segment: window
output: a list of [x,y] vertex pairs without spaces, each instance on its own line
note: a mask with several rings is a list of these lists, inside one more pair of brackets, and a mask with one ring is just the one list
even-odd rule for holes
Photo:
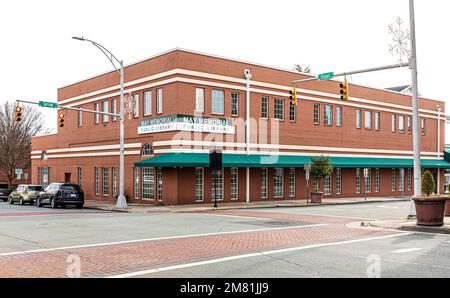
[[336,194],[339,195],[342,193],[342,170],[339,168],[337,168],[336,171]]
[[142,169],[142,199],[145,200],[154,200],[155,180],[154,172],[154,168],[150,168],[146,167]]
[[195,200],[198,202],[202,202],[204,199],[204,168],[196,168],[196,173],[195,196]]
[[405,116],[399,116],[398,118],[399,132],[401,133],[405,133]]
[[296,122],[296,106],[291,103],[290,102],[289,117],[291,122]]
[[392,169],[391,182],[391,184],[392,192],[396,192],[396,174],[395,169]]
[[95,194],[98,195],[99,195],[99,176],[98,169],[96,166],[94,169],[94,178],[95,184],[94,182]]
[[[96,113],[94,115],[94,120],[95,124],[98,124],[100,120],[100,114]],[[99,111],[99,103],[95,103],[94,105],[94,109],[95,111]]]
[[144,116],[147,116],[152,114],[152,92],[150,91],[146,91],[145,93],[144,91],[144,95],[143,110]]
[[261,198],[265,199],[268,198],[268,169],[266,168],[262,168],[261,171]]
[[408,134],[411,134],[412,132],[412,119],[409,115],[408,117],[408,121],[407,119],[408,123],[408,129],[407,127],[408,131]]
[[103,196],[109,196],[109,168],[102,168],[102,192]]
[[81,189],[82,185],[82,171],[81,167],[78,167],[77,170],[78,181],[78,185],[79,185]]
[[365,189],[366,193],[371,193],[372,191],[372,173],[371,169],[367,169],[367,177],[363,178],[365,179]]
[[325,106],[324,107],[324,124],[328,126],[331,126],[332,124],[332,117],[333,113],[332,110],[332,106],[327,105]]
[[358,168],[356,170],[356,193],[361,193],[361,170],[362,169]]
[[82,114],[83,116],[82,112],[83,111],[78,111],[78,127],[82,127]]
[[342,107],[337,107],[336,110],[336,125],[339,127],[343,126],[342,125]]
[[163,112],[163,90],[161,87],[159,90],[158,88],[156,92],[157,99],[156,97],[156,101],[157,107],[156,105],[157,113],[160,114]]
[[282,198],[284,195],[283,191],[284,169],[282,168],[275,168],[274,171],[274,197],[277,198]]
[[274,102],[274,118],[282,121],[283,119],[284,121],[284,99],[275,99]]
[[[115,99],[113,99],[111,103],[111,109],[113,114],[117,114],[117,100]],[[117,120],[117,116],[112,116],[112,121],[116,121]]]
[[212,113],[215,114],[224,114],[224,91],[218,90],[212,90]]
[[231,168],[231,200],[237,200],[238,198],[238,168]]
[[269,98],[267,96],[263,96],[262,98],[261,109],[261,117],[265,119],[268,119],[269,115],[269,110],[268,112],[269,106]]
[[324,195],[331,195],[332,193],[332,177],[331,175],[327,177],[324,180]]
[[[103,101],[102,104],[102,111],[106,113],[109,113],[109,101]],[[109,115],[107,115],[103,114],[102,117],[102,122],[105,123],[109,121]]]
[[422,118],[421,121],[421,126],[422,136],[425,136],[426,134],[426,119]]
[[205,90],[202,88],[196,88],[196,95],[195,108],[195,112],[198,113],[204,113],[204,94]]
[[156,170],[157,188],[157,199],[158,201],[162,201],[163,199],[163,183],[162,168],[157,168]]
[[231,116],[238,116],[239,108],[239,94],[237,93],[231,93]]
[[139,117],[139,94],[134,94],[133,99],[134,97],[134,106],[135,104],[134,111],[134,116],[135,118]]
[[117,189],[117,168],[114,167],[110,170],[112,170],[112,193],[113,197],[117,197],[118,194]]
[[380,192],[380,171],[379,169],[375,169],[375,192],[378,193]]
[[364,126],[366,130],[367,129],[371,130],[372,128],[372,112],[370,111],[364,111],[364,124],[365,122]]
[[319,181],[318,179],[314,179],[313,183],[314,185],[313,184],[314,190],[315,192],[319,192],[319,188],[320,186]]
[[151,145],[147,143],[148,144],[144,144],[141,151],[141,155],[144,156],[150,156],[154,154],[153,148],[152,145]]
[[[213,177],[211,179],[211,188],[212,194],[211,196],[213,201],[215,198],[215,193],[217,193],[217,200],[223,200],[223,169],[221,170],[219,170],[212,173],[213,175]],[[216,181],[216,185],[214,184],[214,181]],[[216,190],[213,188],[216,186]]]
[[404,169],[399,169],[399,173],[398,186],[398,190],[399,192],[403,192],[404,190]]
[[320,123],[320,104],[314,104],[314,109],[313,120],[315,125],[319,125]]
[[361,110],[356,110],[356,128],[359,129],[361,128]]
[[375,130],[379,131],[380,129],[380,112],[375,112]]
[[135,199],[139,199],[139,178],[140,172],[138,167],[135,167],[134,170],[134,197]]
[[413,169],[409,168],[407,174],[407,191],[411,191],[412,189],[412,170]]
[[394,114],[392,114],[391,124],[392,128],[392,132],[395,133],[396,131],[396,115]]
[[295,172],[295,168],[291,168],[289,171],[289,197],[294,198],[295,198],[296,194],[296,183],[295,179],[296,177]]

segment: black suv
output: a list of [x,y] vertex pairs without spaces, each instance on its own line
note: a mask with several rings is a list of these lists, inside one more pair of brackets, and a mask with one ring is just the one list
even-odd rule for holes
[[8,185],[8,183],[0,183],[0,199],[6,202],[8,200],[10,193],[11,195],[11,190]]
[[60,206],[64,208],[68,205],[74,205],[79,209],[83,208],[84,202],[84,193],[78,185],[74,184],[54,183],[48,185],[43,192],[40,192],[36,200],[36,206],[41,207],[46,204],[50,205],[52,208],[56,208]]

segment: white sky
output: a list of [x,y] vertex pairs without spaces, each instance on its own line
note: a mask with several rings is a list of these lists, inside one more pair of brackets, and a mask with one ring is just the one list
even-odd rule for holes
[[[1,64],[0,79],[1,92],[0,101],[20,99],[56,101],[57,87],[109,70],[111,66],[106,58],[92,45],[72,40],[72,36],[83,36],[101,43],[127,64],[173,48],[178,47],[290,69],[293,64],[311,65],[314,73],[333,71],[339,72],[397,63],[397,57],[392,57],[387,49],[391,38],[386,28],[399,16],[405,21],[405,28],[409,26],[408,0],[379,0],[375,1],[347,0],[297,1],[203,0],[180,1],[173,0],[143,1],[91,0],[37,1],[16,0],[0,2],[0,25],[2,29],[0,49]],[[450,45],[448,20],[450,9],[450,2],[445,0],[416,0],[416,21],[419,75],[419,92],[425,96],[450,102],[448,83]],[[353,82],[376,87],[388,87],[411,84],[410,69],[405,69],[353,76]],[[46,110],[48,127],[56,127],[56,112]],[[450,143],[450,129],[446,130],[446,141]]]

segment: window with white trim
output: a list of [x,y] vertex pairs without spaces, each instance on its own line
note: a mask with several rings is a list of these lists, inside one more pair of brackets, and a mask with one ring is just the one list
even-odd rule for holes
[[157,199],[158,201],[162,201],[163,199],[163,183],[162,168],[158,167],[157,169],[156,167],[156,178],[157,186],[156,184],[157,190]]
[[398,120],[399,130],[398,128],[399,133],[405,133],[405,116],[401,115],[399,115]]
[[364,111],[364,120],[365,126],[364,124],[365,129],[372,130],[372,111]]
[[327,176],[324,180],[324,195],[328,195],[328,196],[332,194],[332,176],[330,175],[331,176]]
[[95,167],[94,170],[94,190],[96,195],[99,195],[99,172],[97,167]]
[[314,179],[313,182],[313,187],[315,192],[319,192],[320,191],[319,187],[320,188],[319,180],[318,179]]
[[212,114],[216,114],[223,115],[224,113],[224,91],[220,90],[212,90]]
[[230,172],[231,184],[230,182],[231,188],[231,200],[237,200],[238,198],[238,168],[231,168]]
[[274,171],[274,197],[276,198],[280,198],[284,197],[284,189],[283,185],[284,179],[284,169],[282,168],[275,168]]
[[407,119],[408,125],[407,123],[408,134],[411,134],[412,132],[412,117],[410,116],[408,116],[408,121]]
[[426,134],[426,119],[422,118],[421,121],[421,128],[422,136],[425,136]]
[[139,181],[140,173],[140,169],[139,167],[135,167],[134,170],[134,197],[137,201],[139,198],[139,191],[140,185]]
[[391,123],[391,128],[393,133],[397,132],[396,131],[396,114],[392,114]]
[[78,111],[78,127],[82,127],[83,121],[82,116],[82,114],[83,116],[82,111]]
[[143,110],[144,116],[148,116],[152,114],[152,91],[146,91],[145,93],[144,91],[144,95]]
[[261,118],[266,119],[268,119],[269,115],[269,97],[265,96],[262,97],[261,106]]
[[143,167],[145,168],[142,168],[142,199],[145,200],[154,200],[155,181],[154,168],[147,167]]
[[297,107],[291,103],[290,104],[289,114],[290,122],[296,122],[296,113]]
[[313,111],[313,122],[315,125],[319,125],[320,123],[320,104],[314,104]]
[[371,193],[372,191],[372,171],[369,167],[369,169],[367,169],[367,177],[363,178],[365,179],[365,187],[366,193]]
[[333,110],[332,106],[328,105],[325,105],[324,108],[324,125],[331,126],[332,126],[333,122]]
[[380,192],[380,169],[376,168],[378,169],[375,169],[375,192],[378,193]]
[[265,199],[268,198],[268,169],[266,168],[261,168],[261,198]]
[[361,170],[362,169],[358,168],[356,170],[356,193],[361,193]]
[[143,157],[148,156],[154,155],[154,151],[152,145],[147,143],[145,144],[144,144],[141,150],[141,154]]
[[392,169],[391,180],[391,186],[392,192],[396,192],[396,172],[395,168]]
[[[402,169],[399,169],[398,187],[398,189],[399,193],[400,192],[404,191],[404,175],[403,176],[402,173]],[[404,174],[404,169],[403,170],[403,174]]]
[[380,112],[375,112],[375,130],[379,131],[380,129]]
[[407,175],[407,191],[411,191],[412,189],[412,169],[410,168],[408,168]]
[[[99,113],[95,113],[94,116],[94,123],[97,124],[100,122],[100,115]],[[95,103],[94,105],[94,109],[95,111],[99,111],[100,109],[100,105],[99,103]]]
[[337,168],[336,171],[336,194],[339,195],[342,193],[342,170],[341,168]]
[[361,128],[361,110],[357,109],[356,112],[356,128],[359,129]]
[[102,168],[102,195],[105,196],[109,196],[109,168],[104,168],[106,167]]
[[156,106],[157,114],[161,114],[163,111],[163,90],[164,89],[160,88],[156,90]]
[[336,107],[336,126],[341,127],[342,125],[342,107]]
[[234,92],[232,93],[231,94],[231,116],[238,116],[239,114],[239,94]]
[[200,202],[204,201],[204,168],[196,168],[196,175],[195,193],[195,198],[196,202]]
[[134,108],[134,116],[135,118],[139,117],[139,109],[140,109],[139,105],[140,101],[139,98],[139,94],[135,94],[133,95],[134,105],[135,105]]
[[204,101],[205,89],[203,88],[196,88],[196,94],[195,109],[195,113],[204,113]]
[[295,198],[296,194],[296,180],[295,182],[296,177],[295,168],[291,168],[289,171],[289,197],[294,198]]
[[[109,101],[103,101],[102,104],[102,111],[105,113],[109,113]],[[109,121],[109,115],[103,114],[102,117],[102,122],[105,123]]]
[[275,99],[274,102],[274,119],[277,119],[283,121],[284,119],[284,104],[285,100],[283,99]]
[[82,169],[83,168],[79,167],[77,169],[78,183],[79,187],[80,186],[81,189],[82,187]]
[[[117,110],[117,100],[115,99],[113,99],[111,103],[111,110],[113,114],[117,114],[118,113]],[[112,121],[114,121],[112,122],[117,121],[117,116],[112,116]]]
[[[213,176],[212,178],[211,176],[211,190],[212,194],[211,197],[213,201],[215,199],[215,195],[217,192],[217,200],[223,200],[223,169],[220,170],[212,172]],[[216,185],[216,191],[214,188]],[[213,182],[216,181],[216,184]]]
[[113,167],[111,168],[112,174],[112,193],[113,197],[117,197],[118,196],[117,181],[117,168]]

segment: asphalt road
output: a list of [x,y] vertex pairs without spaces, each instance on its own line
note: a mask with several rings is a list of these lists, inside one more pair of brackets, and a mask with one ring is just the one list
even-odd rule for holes
[[81,277],[279,277],[450,277],[450,236],[392,231],[375,231],[364,228],[349,228],[347,223],[378,219],[396,219],[406,215],[409,202],[393,202],[299,208],[278,208],[250,210],[235,210],[205,213],[161,213],[135,214],[89,210],[41,208],[0,203],[0,277],[66,277],[67,257],[75,255],[81,259]]

